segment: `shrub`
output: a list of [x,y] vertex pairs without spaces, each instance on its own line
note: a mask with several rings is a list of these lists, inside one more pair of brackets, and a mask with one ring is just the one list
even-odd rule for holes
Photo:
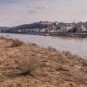
[[5,37],[1,36],[0,35],[0,39],[7,39]]
[[15,47],[20,46],[24,43],[23,42],[17,39],[13,40],[12,41],[11,47]]
[[37,46],[37,44],[33,43],[32,43],[29,45],[36,46]]
[[17,69],[21,72],[18,74],[23,75],[28,75],[29,74],[30,75],[32,71],[33,71],[39,66],[40,62],[37,62],[39,61],[35,58],[36,59],[32,58],[31,59],[25,58],[21,58],[23,59],[18,60],[20,59],[16,59],[15,62],[17,65]]
[[1,36],[0,39],[5,41],[8,42],[13,40],[11,38],[7,38],[3,36]]
[[63,51],[62,54],[64,54],[66,56],[70,56],[71,58],[72,54],[68,51]]
[[49,46],[48,49],[48,50],[56,52],[57,50],[56,49]]

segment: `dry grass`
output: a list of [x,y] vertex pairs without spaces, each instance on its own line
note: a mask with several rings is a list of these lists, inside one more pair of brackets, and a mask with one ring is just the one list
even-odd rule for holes
[[34,46],[38,46],[38,45],[34,43],[30,43],[30,45]]
[[17,39],[6,38],[6,37],[1,36],[0,39],[2,40],[7,42],[5,43],[10,43],[8,42],[12,43],[10,45],[10,47],[16,47],[20,46],[24,44],[23,42]]
[[8,38],[1,36],[0,38],[1,40],[5,40],[7,42],[14,40],[10,38]]
[[23,42],[17,39],[13,40],[12,41],[11,47],[17,47],[22,45],[23,43]]
[[[13,44],[15,41],[11,40],[10,39],[7,43],[6,39],[7,38],[3,39],[4,38],[0,39],[0,43],[2,46],[0,45],[0,87],[87,87],[87,60],[84,60],[79,57],[75,55],[73,55],[69,52],[60,52],[55,49],[51,47],[47,48],[47,49],[39,47],[35,44],[21,45],[23,44],[15,45],[11,47],[13,41]],[[16,42],[20,43],[19,42],[19,41],[16,41]],[[5,41],[1,41],[2,39]],[[6,47],[7,46],[9,47]]]
[[48,49],[50,51],[54,51],[54,52],[58,51],[54,48],[49,46]]

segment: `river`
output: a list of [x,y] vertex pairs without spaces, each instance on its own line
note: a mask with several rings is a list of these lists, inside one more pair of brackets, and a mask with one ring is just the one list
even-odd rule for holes
[[26,34],[28,35],[24,34],[12,34],[0,33],[0,36],[5,36],[5,38],[8,34],[9,38],[13,38],[16,39],[14,38],[24,41],[26,43],[35,43],[40,46],[42,47],[46,47],[50,46],[54,48],[55,48],[60,51],[69,51],[73,54],[76,54],[86,59],[87,59],[87,38],[68,38],[60,37],[46,36],[32,35],[30,35]]

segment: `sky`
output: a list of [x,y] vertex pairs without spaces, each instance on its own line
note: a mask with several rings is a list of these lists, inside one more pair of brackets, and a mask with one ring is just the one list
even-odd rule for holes
[[0,26],[14,26],[18,25],[31,23],[41,21],[54,21],[71,22],[86,21],[87,21],[86,18],[87,20],[87,0],[0,0]]

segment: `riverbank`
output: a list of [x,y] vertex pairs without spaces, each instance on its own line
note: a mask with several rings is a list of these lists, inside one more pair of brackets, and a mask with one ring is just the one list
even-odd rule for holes
[[87,38],[87,33],[82,33],[78,32],[80,33],[76,33],[64,32],[11,32],[13,33],[10,32],[8,33],[15,34],[24,34],[35,35],[48,36],[54,36],[58,37],[58,36],[62,37],[66,37],[79,38]]
[[2,37],[1,39],[0,37],[0,87],[86,87],[87,85],[87,60],[84,60],[79,57],[68,52],[62,52],[58,51],[55,49],[50,47],[46,48],[42,48],[38,46],[37,45],[32,43],[33,44],[26,44],[18,40],[7,39]]

